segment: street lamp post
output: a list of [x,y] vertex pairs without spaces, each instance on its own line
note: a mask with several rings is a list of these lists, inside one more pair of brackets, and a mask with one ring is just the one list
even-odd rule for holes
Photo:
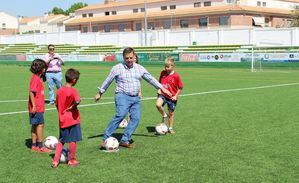
[[146,0],[144,0],[144,32],[145,42],[145,46],[147,46],[147,4]]

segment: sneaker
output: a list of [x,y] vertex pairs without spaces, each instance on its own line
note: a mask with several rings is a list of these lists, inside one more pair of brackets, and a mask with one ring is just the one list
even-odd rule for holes
[[72,167],[75,167],[79,165],[79,162],[77,160],[73,159],[74,160],[69,160],[68,165]]
[[32,152],[39,152],[39,148],[36,146],[32,146],[31,149]]
[[49,153],[53,151],[45,147],[41,147],[43,148],[37,148],[40,150],[37,152],[44,153]]
[[127,148],[133,148],[134,147],[133,144],[122,142],[120,142],[119,146],[121,146]]
[[59,164],[59,162],[53,161],[51,167],[53,168],[57,168]]
[[48,105],[54,105],[56,103],[54,102],[49,102]]
[[172,129],[170,129],[169,128],[168,133],[173,134],[177,133]]

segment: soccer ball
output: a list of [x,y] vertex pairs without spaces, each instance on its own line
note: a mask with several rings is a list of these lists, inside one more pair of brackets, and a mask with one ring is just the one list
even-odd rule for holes
[[165,135],[168,131],[168,128],[166,124],[162,123],[161,123],[157,125],[156,125],[155,129],[157,134],[161,135]]
[[59,159],[60,163],[67,163],[68,162],[69,154],[69,149],[67,148],[63,148],[60,159],[60,161]]
[[117,139],[113,137],[110,137],[106,139],[104,143],[105,149],[108,151],[114,151],[118,149],[119,145],[119,143]]
[[56,146],[58,143],[58,139],[56,137],[52,136],[48,136],[45,140],[44,143],[45,147],[49,148],[47,149],[55,150]]
[[126,128],[128,124],[128,121],[125,119],[123,119],[119,125],[119,128]]

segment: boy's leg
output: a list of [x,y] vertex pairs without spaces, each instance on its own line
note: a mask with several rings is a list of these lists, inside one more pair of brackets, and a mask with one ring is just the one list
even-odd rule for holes
[[169,124],[169,133],[174,134],[175,134],[175,131],[173,130],[174,124],[174,113],[176,106],[176,102],[170,100],[168,101],[167,101],[169,116],[168,120]]
[[156,107],[162,116],[162,123],[166,123],[167,115],[165,112],[163,107],[164,101],[161,97],[158,97],[156,103]]
[[43,130],[44,124],[38,124],[37,127],[37,142],[40,149],[42,147],[42,143],[43,139],[42,140],[43,134]]
[[31,146],[32,150],[35,150],[37,147],[37,142],[36,144],[37,140],[37,125],[33,125],[31,126],[31,130],[32,144],[32,148]]
[[112,119],[108,125],[108,126],[105,131],[103,138],[103,142],[104,141],[112,135],[118,127],[120,122],[124,119],[127,114],[129,109],[128,96],[124,94],[120,93],[117,93],[115,97],[116,113],[114,117]]
[[63,150],[64,143],[60,142],[58,142],[57,146],[56,144],[55,155],[53,161],[54,163],[55,161],[58,165],[62,152],[62,148]]
[[69,144],[69,160],[68,165],[72,167],[74,167],[78,165],[80,163],[75,159],[76,149],[76,142],[72,142],[70,143]]
[[168,117],[169,124],[169,128],[172,129],[173,129],[174,123],[174,111],[169,111],[169,119]]
[[128,123],[128,125],[125,130],[121,140],[121,143],[129,144],[129,142],[131,139],[131,135],[133,134],[137,127],[138,126],[141,114],[140,98],[138,97],[131,97],[131,102],[132,100],[130,111],[129,109],[131,120],[130,118],[130,123]]
[[49,98],[50,104],[54,104],[55,99],[54,98],[54,86],[55,84],[53,80],[53,73],[46,73],[46,75],[48,87]]
[[69,160],[74,160],[75,159],[76,151],[76,142],[72,142],[70,143],[69,144]]

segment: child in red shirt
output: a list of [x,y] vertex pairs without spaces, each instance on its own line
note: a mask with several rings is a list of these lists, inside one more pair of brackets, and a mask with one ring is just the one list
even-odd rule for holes
[[53,169],[54,168],[58,167],[59,163],[60,155],[61,157],[63,147],[65,143],[69,143],[69,158],[68,165],[73,167],[78,165],[80,163],[75,159],[76,149],[76,142],[80,141],[82,140],[82,136],[80,124],[80,114],[77,108],[80,102],[80,98],[77,90],[73,87],[78,81],[80,75],[79,71],[71,68],[67,70],[65,76],[66,82],[65,86],[58,89],[56,99],[56,105],[58,112],[60,133],[59,138],[59,142],[56,147],[55,154],[52,164]]
[[158,90],[158,97],[156,102],[156,106],[159,112],[161,113],[162,117],[162,122],[166,124],[167,115],[164,110],[164,105],[167,104],[168,108],[168,115],[169,129],[169,133],[174,134],[176,133],[173,129],[174,121],[174,113],[177,103],[178,97],[181,92],[183,88],[183,84],[180,77],[178,73],[174,71],[175,63],[173,58],[169,57],[170,58],[167,58],[164,64],[165,64],[165,68],[166,69],[161,72],[159,81],[163,86],[165,88],[170,91],[171,95],[171,96],[168,95],[164,93],[160,90]]
[[47,67],[46,62],[40,59],[35,59],[32,63],[30,69],[30,70],[33,74],[30,81],[29,88],[29,98],[28,103],[29,117],[29,121],[31,125],[31,131],[32,143],[31,150],[35,152],[47,153],[52,151],[42,146],[44,145],[42,145],[44,122],[44,114],[45,110],[44,99],[44,87],[42,81],[40,77],[46,70]]

